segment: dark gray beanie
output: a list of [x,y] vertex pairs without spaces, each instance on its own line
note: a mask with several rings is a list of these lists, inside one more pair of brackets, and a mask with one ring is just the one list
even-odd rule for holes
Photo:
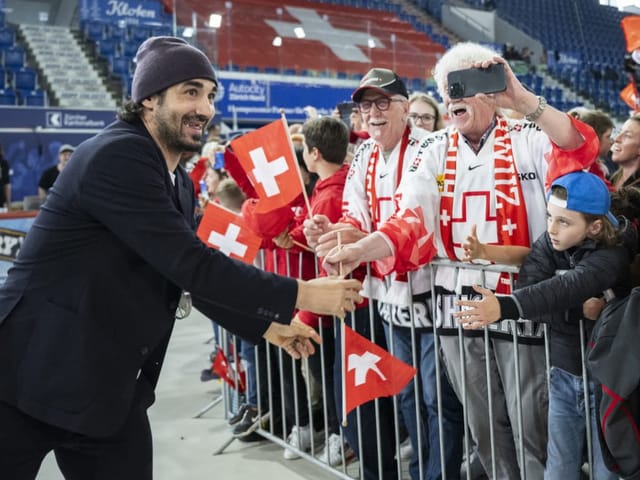
[[132,100],[137,103],[171,86],[191,79],[202,78],[211,80],[217,84],[216,76],[211,63],[202,51],[192,46],[182,39],[175,37],[150,37],[142,43],[138,49],[135,59],[135,69],[132,82]]

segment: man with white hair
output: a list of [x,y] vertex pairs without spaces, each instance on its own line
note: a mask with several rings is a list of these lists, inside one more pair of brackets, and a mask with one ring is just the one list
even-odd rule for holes
[[[325,260],[327,270],[342,264],[343,272],[363,261],[371,261],[391,256],[396,272],[413,270],[430,261],[434,256],[459,261],[464,259],[463,245],[473,226],[477,226],[478,237],[485,243],[527,248],[546,228],[544,179],[548,168],[546,156],[552,152],[556,168],[561,167],[564,160],[593,160],[597,151],[597,138],[589,127],[548,105],[543,97],[537,97],[519,82],[504,59],[488,48],[474,43],[461,43],[446,52],[436,65],[434,75],[451,120],[449,127],[430,136],[422,143],[425,153],[410,166],[397,192],[398,210],[377,232],[329,254]],[[509,292],[509,280],[504,275],[487,273],[483,278],[479,271],[438,267],[436,274],[439,313],[437,319],[447,371],[459,398],[466,392],[468,423],[484,467],[489,478],[519,479],[526,468],[526,478],[542,479],[546,455],[547,390],[542,331],[535,323],[517,323],[520,383],[516,382],[513,341],[509,322],[499,322],[497,327],[489,330],[489,345],[482,336],[465,335],[462,341],[465,365],[461,366],[457,325],[451,316],[457,299],[473,297],[472,285],[481,283],[498,292]],[[507,90],[500,93],[453,99],[448,94],[447,76],[449,72],[469,68],[486,68],[493,64],[504,64]],[[524,463],[520,462],[517,392],[522,400]],[[525,114],[525,120],[510,120],[501,114],[501,107]],[[319,238],[319,244],[331,242],[335,234],[331,231]],[[493,427],[495,451],[491,447],[491,423]],[[487,364],[491,374],[490,383],[486,377]]]

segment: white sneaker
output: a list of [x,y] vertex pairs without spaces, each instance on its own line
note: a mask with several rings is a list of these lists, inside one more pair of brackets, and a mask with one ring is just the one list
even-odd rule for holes
[[408,436],[399,446],[399,456],[401,460],[410,460],[413,454],[413,450],[410,438]]
[[[343,464],[342,445],[341,438],[339,434],[334,433],[329,436],[328,444],[319,455],[319,460],[333,467]],[[348,461],[355,456],[355,452],[345,443],[344,448],[345,459]]]
[[310,426],[305,426],[301,427],[297,426],[293,426],[291,432],[287,438],[287,444],[291,446],[291,448],[285,448],[283,455],[285,459],[290,460],[299,458],[298,451],[308,452],[311,447],[311,431]]

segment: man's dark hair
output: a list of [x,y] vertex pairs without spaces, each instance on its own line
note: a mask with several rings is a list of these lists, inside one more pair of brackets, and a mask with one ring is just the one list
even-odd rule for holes
[[144,107],[139,103],[137,103],[130,99],[127,99],[117,111],[117,115],[118,119],[130,123],[135,123],[141,121],[141,118]]
[[[125,121],[129,123],[133,123],[140,122],[144,108],[142,104],[135,102],[131,99],[127,99],[117,111],[117,116],[119,120]],[[160,103],[165,99],[166,89],[156,94],[160,96]]]
[[342,164],[345,159],[349,142],[349,133],[347,128],[341,120],[331,117],[322,117],[309,120],[303,125],[302,133],[305,139],[305,143],[309,151],[316,147],[324,159],[328,162],[335,164]]

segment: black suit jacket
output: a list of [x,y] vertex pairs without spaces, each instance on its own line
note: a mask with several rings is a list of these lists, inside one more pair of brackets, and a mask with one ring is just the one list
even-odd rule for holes
[[257,342],[271,321],[290,322],[297,293],[296,281],[257,270],[205,246],[194,234],[194,200],[192,184],[182,168],[176,169],[175,186],[162,155],[143,125],[118,121],[79,146],[51,190],[28,235],[0,293],[0,398],[41,421],[72,431],[96,437],[111,435],[122,425],[134,402],[150,405],[171,330],[181,289],[192,292],[195,307],[234,333]]

